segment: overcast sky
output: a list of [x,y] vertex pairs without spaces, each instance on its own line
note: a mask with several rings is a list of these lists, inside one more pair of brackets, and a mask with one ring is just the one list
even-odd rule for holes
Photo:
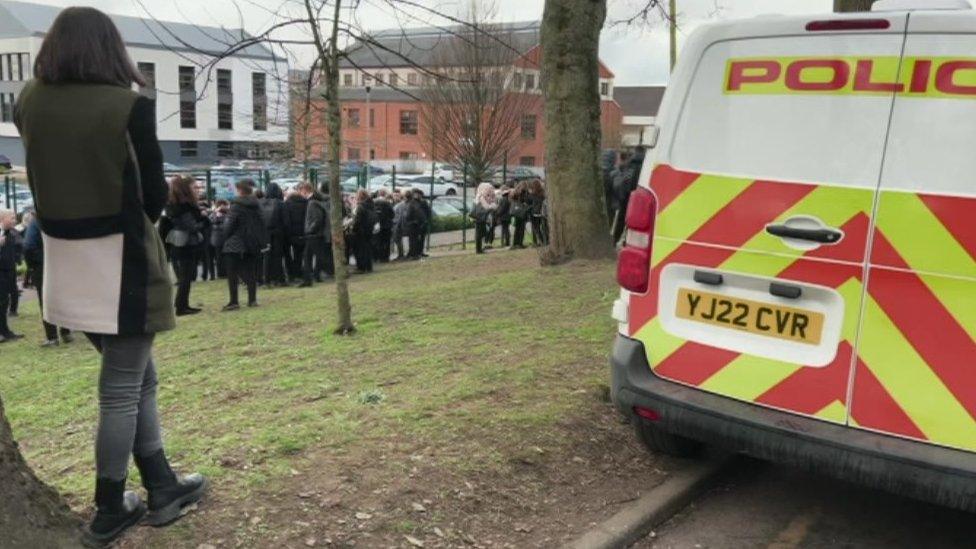
[[[601,57],[616,75],[616,85],[645,85],[666,83],[668,72],[668,45],[667,27],[661,23],[647,28],[624,28],[612,25],[613,21],[629,17],[644,0],[609,0],[609,15],[601,43]],[[239,19],[234,0],[31,0],[35,2],[61,6],[89,5],[111,13],[144,16],[146,7],[159,19],[218,26],[237,27]],[[832,6],[832,0],[678,0],[680,35],[686,35],[701,23],[718,19],[733,19],[773,13],[790,14],[828,12]],[[245,29],[253,33],[259,32],[272,22],[281,5],[294,0],[236,0],[243,13]],[[358,24],[369,30],[396,27],[402,22],[414,26],[422,23],[422,16],[416,13],[413,21],[398,20],[389,10],[380,8],[385,0],[362,0],[363,5],[357,15]],[[517,21],[541,19],[544,0],[494,0],[498,21]],[[420,4],[436,8],[439,12],[456,14],[465,10],[469,0],[415,0]]]

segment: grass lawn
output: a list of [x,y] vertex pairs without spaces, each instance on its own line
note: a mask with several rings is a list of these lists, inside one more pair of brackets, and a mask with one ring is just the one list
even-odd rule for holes
[[[312,288],[259,291],[260,308],[232,313],[218,313],[227,298],[224,281],[194,284],[191,302],[205,307],[203,315],[181,319],[178,330],[160,335],[155,356],[161,381],[160,401],[168,452],[182,470],[199,470],[214,479],[214,508],[243,525],[226,531],[237,546],[261,546],[274,536],[240,508],[253,496],[325,483],[356,467],[356,461],[383,462],[380,478],[394,478],[422,454],[426,465],[449,476],[511,471],[513,461],[532,461],[531,455],[571,450],[578,442],[567,436],[567,420],[593,416],[607,378],[607,358],[615,328],[608,314],[616,294],[611,264],[578,263],[551,269],[538,268],[535,252],[502,252],[481,256],[451,256],[418,263],[379,266],[375,275],[353,277],[351,289],[358,334],[352,337],[334,337],[334,292],[331,283]],[[96,419],[97,355],[82,342],[45,351],[36,346],[43,339],[35,301],[23,303],[21,318],[12,320],[14,329],[27,334],[26,340],[1,347],[0,386],[11,424],[27,458],[41,478],[59,488],[79,511],[88,507],[93,487],[92,435]],[[188,533],[200,526],[190,519],[170,529],[143,534],[151,546],[178,547],[177,536],[190,535],[194,544],[210,538]],[[400,517],[384,526],[384,532],[415,532],[419,523]],[[322,537],[330,530],[308,526]],[[347,504],[351,513],[360,502],[354,499]]]

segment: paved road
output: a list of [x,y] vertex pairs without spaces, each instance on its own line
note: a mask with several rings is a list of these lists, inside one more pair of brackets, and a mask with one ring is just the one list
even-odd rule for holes
[[976,516],[890,495],[886,493],[758,461],[744,459],[733,467],[716,488],[634,547],[641,549],[767,548],[774,549],[843,547],[848,548],[903,548],[923,549],[976,547]]

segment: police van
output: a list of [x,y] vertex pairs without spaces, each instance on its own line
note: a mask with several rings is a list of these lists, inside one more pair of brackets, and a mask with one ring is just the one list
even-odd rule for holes
[[772,16],[707,25],[689,36],[665,96],[639,186],[629,199],[626,242],[618,257],[617,278],[622,290],[612,312],[620,327],[612,354],[612,392],[617,408],[631,417],[643,442],[656,451],[688,456],[707,443],[965,509],[976,510],[976,48],[976,13],[962,0],[880,0],[869,13],[799,17]]

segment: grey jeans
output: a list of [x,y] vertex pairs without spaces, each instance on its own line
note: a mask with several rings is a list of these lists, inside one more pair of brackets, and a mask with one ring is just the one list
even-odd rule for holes
[[156,396],[158,383],[154,364],[151,355],[154,335],[124,336],[85,334],[100,353],[102,362],[99,380],[99,422],[95,448],[97,474],[99,478],[105,478],[118,481],[126,478],[130,454],[149,456],[163,448],[162,443]]

